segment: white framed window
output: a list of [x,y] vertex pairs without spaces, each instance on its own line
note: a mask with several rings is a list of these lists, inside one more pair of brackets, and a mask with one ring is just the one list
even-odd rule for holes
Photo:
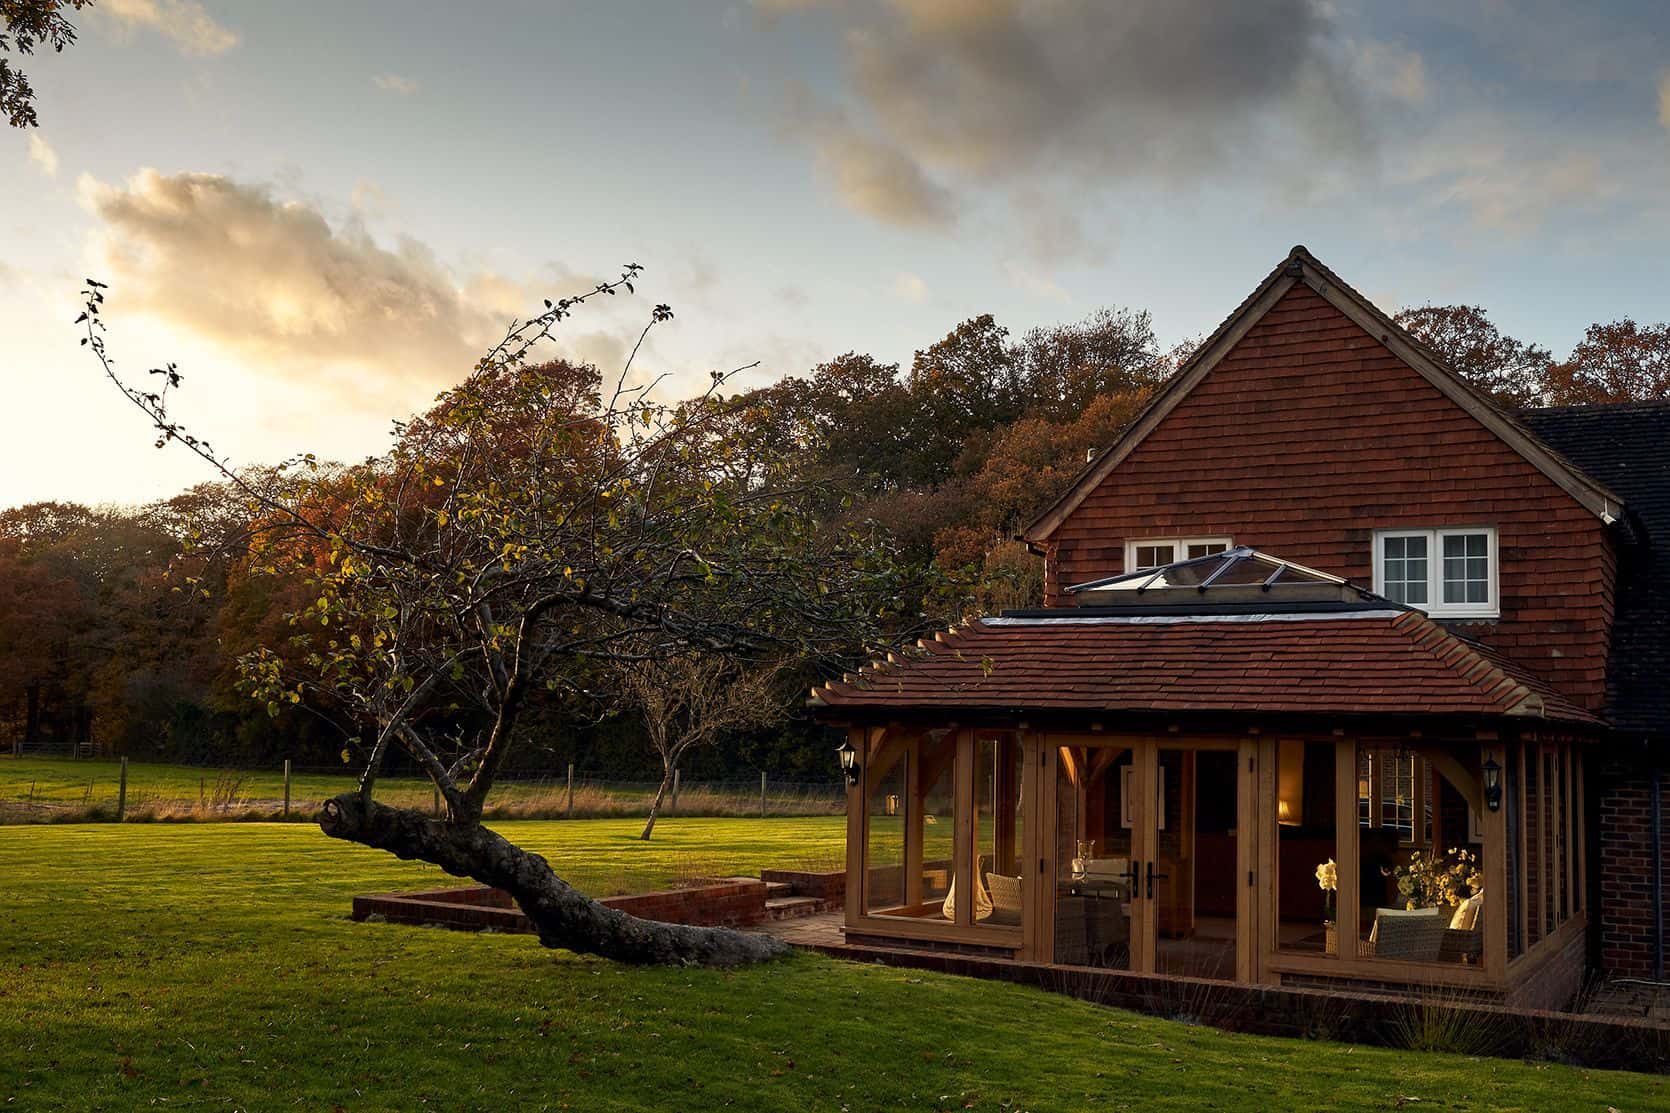
[[1138,571],[1156,568],[1179,561],[1198,558],[1224,552],[1232,547],[1232,539],[1224,537],[1174,537],[1130,541],[1126,543],[1125,564],[1126,571]]
[[1374,537],[1374,590],[1389,599],[1418,608],[1435,617],[1495,617],[1499,616],[1497,535],[1495,528],[1473,528],[1377,531]]

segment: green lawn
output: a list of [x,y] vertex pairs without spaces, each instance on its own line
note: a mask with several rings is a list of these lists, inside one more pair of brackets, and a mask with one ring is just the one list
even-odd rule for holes
[[[118,761],[30,756],[0,758],[0,800],[20,801],[28,799],[64,804],[115,803],[119,779]],[[136,806],[154,798],[183,801],[214,798],[218,784],[243,799],[282,800],[284,779],[280,771],[239,771],[223,779],[219,770],[169,764],[129,762],[128,802]],[[346,769],[341,774],[297,773],[292,778],[292,801],[322,800],[353,787],[353,773]],[[430,791],[426,782],[392,777],[385,786],[398,796],[427,797]]]
[[[225,818],[253,812],[256,818],[276,818],[284,794],[282,771],[220,770],[170,764],[129,761],[127,804],[129,818]],[[22,805],[30,805],[32,818],[105,819],[114,817],[118,795],[119,761],[112,760],[0,755],[0,822],[20,821]],[[506,780],[496,786],[489,809],[505,809],[512,815],[562,815],[567,803],[564,777]],[[574,800],[576,815],[626,816],[646,813],[654,785],[599,785],[581,782]],[[295,772],[291,784],[292,816],[299,819],[312,814],[325,799],[354,787],[356,771],[345,767],[341,773]],[[680,807],[690,814],[755,814],[758,804],[757,787],[738,787],[734,794],[719,795],[699,785],[686,784]],[[774,787],[767,803],[772,814],[824,813],[841,810],[845,802],[829,792],[808,797]],[[392,804],[421,807],[431,804],[434,790],[427,780],[411,777],[385,777],[378,782],[378,797]]]
[[[1670,1087],[1663,1078],[1232,1035],[1122,1013],[1016,987],[804,956],[739,972],[632,969],[544,950],[529,936],[469,935],[347,920],[351,893],[434,885],[438,872],[329,840],[303,824],[123,825],[0,827],[0,1109],[532,1109],[982,1110],[1183,1109],[1666,1109]],[[840,852],[839,818],[666,821],[646,847],[630,821],[504,823],[499,827],[593,891],[653,887],[681,874],[833,860]]]

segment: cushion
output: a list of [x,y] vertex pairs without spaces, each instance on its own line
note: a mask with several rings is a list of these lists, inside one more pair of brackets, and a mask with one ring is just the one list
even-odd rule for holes
[[[971,912],[975,921],[982,921],[991,916],[993,908],[991,897],[977,870],[975,880]],[[942,917],[949,920],[955,920],[956,892],[956,878],[953,876],[952,882],[942,905]]]
[[1384,920],[1442,920],[1445,914],[1443,908],[1435,906],[1421,909],[1404,909],[1376,908],[1374,924],[1371,928],[1370,943],[1377,941],[1379,924]]
[[1479,891],[1458,905],[1449,925],[1452,930],[1473,931],[1480,927],[1479,918],[1482,912],[1483,892]]

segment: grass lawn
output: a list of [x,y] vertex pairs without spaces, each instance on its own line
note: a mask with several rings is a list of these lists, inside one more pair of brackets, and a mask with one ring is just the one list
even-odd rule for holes
[[[127,802],[129,818],[151,818],[159,812],[167,818],[277,818],[283,795],[283,776],[280,770],[221,770],[170,764],[129,761]],[[6,821],[6,805],[44,807],[59,820],[113,819],[118,796],[119,761],[30,756],[17,758],[0,754],[0,822]],[[490,807],[507,809],[511,815],[559,816],[567,806],[564,777],[505,780],[496,787]],[[646,813],[654,785],[597,784],[581,781],[573,801],[577,815],[622,816]],[[335,772],[294,772],[291,784],[292,815],[298,819],[313,813],[325,799],[354,787],[358,766]],[[701,785],[685,784],[681,808],[690,814],[756,815],[759,790],[751,785],[721,795]],[[844,808],[844,798],[837,793],[814,793],[807,797],[775,786],[767,802],[773,815],[826,814]],[[378,798],[395,805],[427,807],[433,799],[433,787],[423,778],[388,776],[378,780]],[[208,806],[194,811],[200,801]]]
[[[32,799],[66,804],[114,803],[117,795],[120,762],[107,759],[77,759],[33,756],[0,758],[0,801]],[[170,764],[129,762],[129,804],[138,804],[148,797],[182,801],[213,796],[220,774],[218,770]],[[318,773],[296,773],[292,779],[292,798],[297,801],[324,799],[353,787],[357,767],[337,775]],[[246,798],[281,800],[284,792],[282,771],[240,771],[239,793]],[[428,797],[429,786],[414,779],[388,778],[387,786],[398,794],[408,792]]]
[[[743,972],[632,969],[542,949],[531,936],[469,935],[347,920],[351,893],[434,885],[438,871],[328,840],[304,824],[115,825],[0,827],[0,1108],[11,1109],[623,1109],[889,1110],[1350,1109],[1641,1110],[1670,1108],[1670,1079],[1235,1035],[1116,1012],[1023,988],[804,956]],[[518,822],[497,825],[592,891],[653,887],[683,873],[832,860],[842,843],[839,818],[769,820],[671,819],[643,846],[632,821]]]

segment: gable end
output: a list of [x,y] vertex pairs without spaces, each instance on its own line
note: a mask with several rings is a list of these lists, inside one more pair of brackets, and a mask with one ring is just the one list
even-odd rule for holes
[[1044,544],[1076,509],[1296,284],[1302,283],[1313,290],[1593,514],[1609,525],[1622,515],[1623,502],[1615,493],[1593,480],[1508,417],[1438,360],[1435,355],[1313,257],[1303,246],[1296,246],[1239,307],[1224,321],[1143,410],[1122,436],[1090,465],[1058,501],[1028,527],[1019,537],[1034,547]]

